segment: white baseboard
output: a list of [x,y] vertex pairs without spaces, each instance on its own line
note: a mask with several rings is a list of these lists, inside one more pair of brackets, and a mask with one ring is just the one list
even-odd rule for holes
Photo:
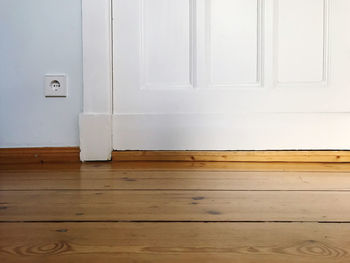
[[112,146],[112,116],[108,114],[100,114],[96,115],[92,114],[81,114],[79,119],[80,133],[80,143],[81,153],[80,155],[81,161],[104,161],[111,160]]
[[215,114],[122,114],[113,116],[114,133],[113,149],[118,150],[334,150],[350,150],[350,113],[251,113],[249,114],[237,114],[231,115]]

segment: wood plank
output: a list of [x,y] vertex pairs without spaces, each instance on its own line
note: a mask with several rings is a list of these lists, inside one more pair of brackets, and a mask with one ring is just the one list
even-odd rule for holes
[[75,163],[80,162],[80,151],[79,147],[45,147],[43,148],[0,148],[0,164],[10,164],[33,163],[60,163],[64,162],[68,163],[75,162]]
[[127,170],[168,171],[181,170],[186,171],[190,170],[213,171],[223,170],[234,171],[297,171],[344,172],[350,172],[350,163],[290,163],[246,162],[100,162],[74,163],[58,163],[24,164],[0,164],[0,172],[2,171],[9,172],[17,170],[26,171],[41,171],[45,170],[56,171],[66,171],[72,169],[84,171],[97,169],[98,170],[114,171]]
[[350,151],[115,151],[112,153],[113,161],[160,161],[203,162],[282,162],[320,162],[343,163],[350,163]]
[[[132,170],[205,170],[207,171],[214,170],[248,171],[333,171],[331,172],[343,171],[350,172],[350,163],[291,163],[273,162],[275,163],[267,162],[198,162],[113,162],[110,164],[113,169]],[[87,166],[83,166],[82,169],[87,168]]]
[[340,192],[308,191],[304,192],[294,191],[67,191],[0,191],[1,204],[0,215],[0,221],[305,221],[350,222],[350,192]]
[[25,223],[1,223],[0,228],[0,262],[7,263],[30,262],[61,263],[68,262],[103,263],[116,262],[120,263],[143,262],[163,263],[168,262],[190,263],[195,262],[210,263],[214,262],[227,263],[237,262],[242,263],[296,263],[333,263],[350,263],[350,238],[348,234],[349,224],[286,223],[154,223],[43,223],[39,224]]
[[342,172],[335,173],[327,172],[246,172],[224,171],[166,171],[118,170],[99,168],[94,167],[90,169],[48,170],[49,169],[25,170],[0,170],[0,190],[48,190],[52,189],[85,190],[93,189],[98,190],[136,190],[141,189],[146,190],[256,190],[346,190],[350,190],[350,174]]

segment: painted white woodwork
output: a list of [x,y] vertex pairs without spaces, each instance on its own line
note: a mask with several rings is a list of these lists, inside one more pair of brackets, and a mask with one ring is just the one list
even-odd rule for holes
[[101,115],[103,114],[96,115],[92,114],[81,114],[79,119],[80,133],[80,148],[81,150],[80,157],[82,161],[102,161],[111,159],[112,145],[112,118],[110,114]]
[[328,44],[329,0],[279,0],[277,8],[277,41],[276,45],[278,64],[278,82],[285,83],[318,84],[327,81],[327,70]]
[[83,96],[84,108],[84,113],[112,114],[112,56],[111,11],[111,0],[82,0],[83,10],[82,18],[83,22],[83,76],[84,92]]
[[[112,29],[111,0],[82,0],[83,49],[83,83],[84,87],[83,98],[83,114],[80,115],[80,135],[81,161],[105,160],[110,159],[110,155],[112,147],[111,140],[111,134],[112,128],[111,124],[112,110]],[[101,127],[96,127],[96,125],[101,125]],[[102,136],[108,136],[103,139]]]
[[348,138],[350,129],[350,114],[346,113],[241,113],[232,115],[220,114],[169,114],[114,115],[114,125],[113,129],[116,133],[117,138],[124,139],[115,141],[117,149],[140,150],[140,148],[150,150],[248,150],[255,150],[288,149],[292,150],[303,149],[323,150],[328,149],[350,149],[350,141],[343,138]]
[[141,72],[142,84],[141,88],[159,89],[170,88],[192,88],[192,31],[191,25],[193,16],[192,15],[193,6],[189,4],[189,0],[154,0],[152,1],[141,1],[141,7],[142,13],[140,14],[141,24]]
[[232,87],[241,85],[254,86],[261,85],[261,66],[262,59],[261,44],[262,16],[261,18],[262,5],[262,1],[252,0],[211,0],[207,2],[207,12],[206,16],[207,30],[207,46],[208,71],[210,78],[209,85],[214,87]]
[[346,0],[129,0],[113,0],[114,66],[113,148],[119,150],[213,150],[350,149],[350,125],[348,121],[350,109],[350,73],[350,36],[347,32],[350,21],[350,1]]

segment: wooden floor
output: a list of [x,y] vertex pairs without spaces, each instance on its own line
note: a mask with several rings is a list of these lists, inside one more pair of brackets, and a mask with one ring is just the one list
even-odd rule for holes
[[113,262],[163,262],[186,262],[291,263],[326,263],[331,262],[350,263],[350,164],[308,164],[210,163],[118,163],[7,165],[0,166],[0,263],[35,262],[60,262],[108,263]]

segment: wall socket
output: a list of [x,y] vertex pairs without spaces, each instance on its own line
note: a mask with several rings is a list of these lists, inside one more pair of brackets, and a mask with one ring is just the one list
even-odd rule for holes
[[68,97],[67,80],[66,75],[62,74],[58,74],[60,75],[45,75],[45,88],[44,86],[45,93],[45,97]]

